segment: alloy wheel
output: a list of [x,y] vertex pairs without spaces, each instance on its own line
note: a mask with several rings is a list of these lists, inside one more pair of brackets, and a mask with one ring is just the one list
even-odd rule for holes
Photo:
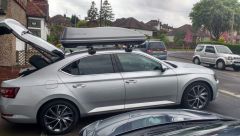
[[209,97],[209,93],[207,89],[208,88],[203,87],[205,86],[199,85],[195,85],[197,86],[193,86],[191,90],[189,91],[187,95],[187,99],[188,105],[194,109],[202,109],[208,102]]
[[62,132],[66,130],[71,126],[74,121],[74,114],[72,110],[72,109],[65,105],[55,105],[51,107],[45,112],[44,119],[44,123],[46,127],[50,130],[54,132]]

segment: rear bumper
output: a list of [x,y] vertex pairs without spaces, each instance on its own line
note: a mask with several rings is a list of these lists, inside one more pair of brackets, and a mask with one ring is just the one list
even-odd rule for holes
[[0,108],[1,118],[2,118],[10,122],[15,123],[35,123],[37,122],[35,117],[34,116],[32,111],[34,108],[30,106],[17,104],[13,102],[15,101],[1,97],[0,98]]
[[167,55],[151,55],[161,60],[167,60]]

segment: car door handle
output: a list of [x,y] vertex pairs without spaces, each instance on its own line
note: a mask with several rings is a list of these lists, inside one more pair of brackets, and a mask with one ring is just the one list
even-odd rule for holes
[[125,83],[129,84],[133,83],[133,84],[137,83],[137,80],[126,80]]
[[74,88],[85,88],[87,86],[83,84],[77,84],[72,86]]

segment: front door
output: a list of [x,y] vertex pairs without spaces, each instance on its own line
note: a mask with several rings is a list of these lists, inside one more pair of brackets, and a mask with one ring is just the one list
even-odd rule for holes
[[61,70],[63,71],[59,74],[64,83],[70,90],[74,96],[76,96],[83,109],[89,114],[109,111],[120,110],[124,109],[124,100],[125,92],[124,83],[121,74],[117,72],[113,66],[111,55],[92,55],[94,56],[89,56],[81,59],[72,63],[66,67]]
[[125,106],[126,109],[131,108],[154,106],[172,104],[176,102],[177,94],[177,78],[175,73],[171,68],[163,72],[160,69],[163,67],[161,63],[153,59],[146,56],[143,56],[139,54],[129,53],[117,54],[117,56],[121,67],[122,74],[125,84],[126,91]]
[[206,46],[205,52],[206,62],[207,63],[211,64],[215,64],[215,61],[216,57],[217,57],[215,48],[212,46]]

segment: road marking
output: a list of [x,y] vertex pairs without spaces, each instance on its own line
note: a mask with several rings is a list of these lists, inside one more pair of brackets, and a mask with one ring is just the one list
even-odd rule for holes
[[237,94],[224,90],[219,90],[220,93],[224,94],[238,98],[240,98],[240,95],[235,95]]

